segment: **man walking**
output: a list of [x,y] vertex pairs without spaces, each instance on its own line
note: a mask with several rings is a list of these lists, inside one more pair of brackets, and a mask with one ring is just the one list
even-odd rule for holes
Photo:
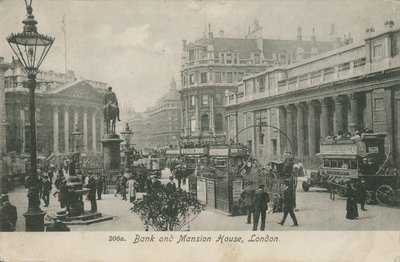
[[17,220],[17,211],[16,207],[9,202],[9,200],[8,195],[3,194],[5,195],[1,195],[0,219],[0,232],[11,232],[15,231],[16,224]]
[[96,182],[94,177],[92,173],[90,173],[89,176],[88,185],[87,183],[87,188],[89,188],[88,199],[90,200],[91,206],[91,212],[97,212],[96,192]]
[[168,182],[166,187],[171,190],[176,190],[176,185],[174,181],[173,182],[173,178],[175,177],[171,176],[169,177],[170,181]]
[[265,230],[266,218],[266,212],[268,208],[269,197],[268,193],[264,191],[265,185],[260,185],[258,190],[255,192],[254,203],[254,214],[253,227],[253,231],[257,231],[258,226],[258,222],[261,214],[261,225],[260,230],[263,231]]
[[293,192],[293,188],[287,179],[284,182],[285,188],[283,196],[284,198],[284,215],[281,222],[279,222],[277,223],[283,226],[287,217],[288,214],[290,214],[294,224],[291,226],[296,227],[298,226],[298,223],[296,217],[294,213],[294,203],[293,199],[294,195]]
[[362,211],[366,211],[368,209],[365,209],[365,205],[367,198],[367,193],[365,180],[366,179],[362,178],[358,181],[357,185],[356,190],[357,199],[358,201],[361,205],[361,209]]
[[44,176],[43,179],[43,185],[42,198],[45,204],[44,207],[48,207],[49,205],[50,193],[52,188],[52,184],[48,178],[48,176]]
[[246,188],[241,194],[241,198],[244,199],[245,207],[246,205],[247,217],[247,224],[251,224],[251,221],[252,213],[254,217],[254,203],[255,193],[255,189],[251,188]]

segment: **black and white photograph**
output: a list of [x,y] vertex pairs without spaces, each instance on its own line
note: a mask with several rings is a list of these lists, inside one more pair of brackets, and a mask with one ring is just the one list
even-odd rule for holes
[[[26,236],[34,242],[35,236],[42,236],[50,242],[95,233],[103,236],[102,244],[149,249],[164,245],[175,250],[214,243],[228,243],[239,250],[252,243],[266,242],[284,249],[293,237],[341,234],[354,246],[358,234],[378,235],[384,231],[390,238],[385,253],[391,261],[400,261],[399,233],[400,229],[400,1],[253,0],[0,0],[0,243],[0,249],[8,250]],[[120,258],[121,261],[264,261],[261,256],[236,258],[230,250],[222,256],[159,258]],[[3,254],[0,250],[0,259],[5,261],[48,260],[71,261],[68,252],[63,252],[55,259]],[[327,261],[377,261],[376,254],[352,257],[331,252]],[[326,261],[304,256],[290,258],[273,253],[272,261]],[[110,257],[95,258],[88,256],[75,261],[111,261]],[[340,253],[336,240],[331,239],[335,252]]]

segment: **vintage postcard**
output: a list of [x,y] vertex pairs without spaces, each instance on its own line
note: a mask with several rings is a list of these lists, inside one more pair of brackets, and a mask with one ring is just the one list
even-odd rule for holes
[[0,0],[0,261],[400,261],[400,1],[246,0]]

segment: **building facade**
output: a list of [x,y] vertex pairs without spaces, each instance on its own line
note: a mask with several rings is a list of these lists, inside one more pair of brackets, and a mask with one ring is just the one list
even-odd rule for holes
[[171,80],[169,91],[159,99],[155,105],[147,108],[144,112],[130,114],[127,119],[130,126],[134,133],[131,142],[135,144],[137,149],[141,149],[147,147],[163,147],[173,145],[178,145],[180,141],[181,113],[181,104],[180,95],[177,89],[177,85],[174,79]]
[[[44,70],[37,76],[38,86],[35,94],[37,135],[37,150],[39,154],[47,156],[51,154],[67,154],[74,149],[74,142],[71,135],[76,127],[83,133],[80,143],[80,152],[99,152],[102,148],[98,141],[102,135],[104,130],[103,117],[103,98],[107,84],[88,80],[77,80],[71,70],[67,75]],[[11,68],[6,72],[5,79],[6,132],[7,152],[14,151],[19,154],[30,152],[29,111],[29,98],[28,89],[24,87],[26,77],[19,62],[13,61]]]
[[182,89],[180,90],[183,108],[182,113],[182,136],[184,142],[200,143],[205,142],[225,142],[227,129],[224,101],[225,92],[237,92],[237,82],[241,81],[246,75],[263,71],[267,68],[276,65],[292,63],[333,48],[331,42],[319,42],[314,35],[310,41],[303,40],[301,28],[299,26],[297,40],[283,40],[263,39],[262,34],[262,27],[255,21],[253,30],[249,31],[245,38],[240,39],[224,37],[223,32],[216,38],[210,30],[207,37],[188,43],[183,39],[183,49],[181,69],[181,79]]
[[[400,36],[400,30],[393,28],[389,25],[384,32],[375,32],[370,29],[364,40],[358,43],[346,45],[328,52],[285,66],[270,68],[262,72],[245,77],[238,85],[238,91],[226,94],[226,104],[228,128],[228,139],[233,139],[238,142],[250,144],[255,155],[262,160],[277,158],[286,151],[290,151],[310,167],[319,165],[315,156],[319,151],[320,139],[331,133],[360,131],[366,128],[378,133],[386,133],[389,142],[386,149],[397,168],[400,164]],[[287,134],[288,139],[274,128],[257,126],[261,122],[279,128]],[[287,141],[291,141],[292,147]]]

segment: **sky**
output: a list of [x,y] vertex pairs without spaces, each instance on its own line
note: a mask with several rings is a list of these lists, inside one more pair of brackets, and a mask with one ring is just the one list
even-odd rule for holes
[[[354,0],[350,1],[340,0],[282,0],[278,1],[244,0],[229,1],[225,0],[207,1],[189,0],[32,0],[33,14],[38,22],[37,26],[39,33],[54,36],[56,40],[40,69],[64,72],[65,56],[64,34],[62,30],[62,20],[65,15],[67,37],[66,41],[68,68],[80,77],[108,83],[116,93],[120,103],[131,104],[138,111],[142,111],[148,106],[153,105],[158,98],[168,91],[170,82],[173,76],[180,83],[180,68],[182,49],[182,40],[186,39],[190,42],[202,36],[209,23],[215,36],[222,29],[227,37],[243,37],[249,26],[253,24],[254,19],[258,19],[263,31],[264,38],[295,39],[298,26],[302,26],[303,39],[310,39],[314,27],[318,40],[329,40],[330,24],[334,23],[339,36],[349,33],[357,40],[362,40],[366,28],[374,27],[376,31],[383,30],[385,21],[394,19],[396,27],[400,25],[400,0]],[[26,13],[24,0],[0,0],[0,55],[10,62],[13,54],[5,39],[10,33],[22,32],[22,22]]]

